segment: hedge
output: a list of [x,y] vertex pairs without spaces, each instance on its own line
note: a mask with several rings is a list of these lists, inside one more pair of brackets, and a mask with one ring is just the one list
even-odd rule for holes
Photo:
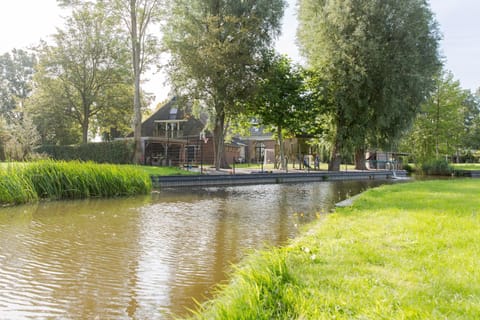
[[91,143],[67,146],[45,145],[38,147],[35,151],[41,154],[45,154],[50,158],[56,160],[62,160],[69,161],[73,160],[88,161],[92,161],[98,163],[127,164],[132,163],[134,149],[134,145],[133,141],[121,140],[123,141],[103,142]]

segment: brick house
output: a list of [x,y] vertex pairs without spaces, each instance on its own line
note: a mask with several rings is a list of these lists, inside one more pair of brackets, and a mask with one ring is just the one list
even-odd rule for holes
[[[177,98],[173,98],[142,122],[142,145],[144,164],[152,165],[171,166],[194,165],[214,165],[214,146],[212,134],[205,130],[207,118],[203,117],[197,118],[192,115],[191,108],[180,106]],[[265,132],[262,128],[252,127],[249,136],[244,137],[236,136],[231,142],[225,143],[225,154],[226,162],[230,165],[235,162],[261,163],[270,164],[278,162],[279,151],[277,142],[271,133]],[[303,156],[309,153],[310,149],[305,143],[307,139],[299,138],[285,139],[285,152],[289,163],[299,163]]]
[[[213,165],[214,161],[214,146],[212,134],[205,130],[206,122],[206,118],[197,119],[192,114],[190,108],[184,106],[180,106],[177,98],[173,98],[162,106],[146,119],[143,121],[141,135],[144,164],[153,165],[171,166],[194,165]],[[231,163],[240,157],[241,144],[234,142],[225,144],[225,148],[227,163]]]

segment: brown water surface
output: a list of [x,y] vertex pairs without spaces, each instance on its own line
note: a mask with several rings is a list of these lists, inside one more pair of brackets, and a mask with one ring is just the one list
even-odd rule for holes
[[239,261],[248,250],[268,245],[281,245],[297,234],[299,226],[318,218],[330,211],[334,203],[385,181],[353,181],[300,184],[266,185],[216,188],[178,189],[165,190],[148,196],[120,199],[51,202],[0,209],[0,319],[28,319],[51,318],[74,319],[169,319],[173,315],[188,315],[187,309],[195,306],[193,299],[202,301],[209,297],[214,286],[225,279],[231,264]]

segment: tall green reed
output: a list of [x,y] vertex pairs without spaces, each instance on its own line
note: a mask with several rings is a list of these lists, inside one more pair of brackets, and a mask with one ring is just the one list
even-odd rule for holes
[[22,175],[17,173],[13,168],[9,167],[9,168],[0,170],[0,205],[19,204],[33,201],[38,199],[37,195],[30,180],[26,178]]
[[0,172],[0,204],[14,204],[30,202],[39,198],[44,199],[76,199],[92,197],[106,197],[125,196],[148,193],[152,187],[149,175],[138,168],[131,166],[122,166],[89,162],[71,161],[72,162],[46,160],[27,164],[10,166]]

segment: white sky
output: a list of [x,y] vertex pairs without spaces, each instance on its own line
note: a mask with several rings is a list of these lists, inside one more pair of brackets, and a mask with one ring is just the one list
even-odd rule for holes
[[[452,71],[456,79],[460,80],[462,87],[476,91],[480,86],[480,0],[430,0],[431,7],[439,23],[443,38],[441,45],[442,53],[446,60],[446,69]],[[65,14],[57,6],[56,0],[0,0],[0,55],[14,48],[24,48],[38,43],[40,39],[48,40],[50,35],[56,31],[56,27],[62,26],[61,14]],[[289,4],[283,24],[283,33],[276,46],[279,51],[287,54],[295,60],[300,60],[295,43],[296,22],[295,7],[295,0],[286,0]],[[162,87],[163,81],[153,81],[148,85],[147,90],[155,94],[158,101],[165,99],[168,95],[168,89]]]

